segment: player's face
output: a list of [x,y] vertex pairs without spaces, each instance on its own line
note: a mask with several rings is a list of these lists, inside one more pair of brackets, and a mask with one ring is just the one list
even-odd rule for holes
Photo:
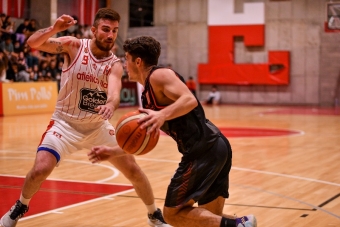
[[128,74],[130,82],[131,81],[139,82],[138,81],[138,69],[135,61],[132,60],[132,56],[128,53],[125,53],[126,60],[125,63],[126,70]]
[[97,28],[93,27],[92,26],[92,31],[95,38],[95,41],[96,45],[100,50],[105,51],[109,51],[114,47],[114,43],[116,39],[118,34],[118,30],[119,22],[106,19],[101,19],[100,18],[99,23]]

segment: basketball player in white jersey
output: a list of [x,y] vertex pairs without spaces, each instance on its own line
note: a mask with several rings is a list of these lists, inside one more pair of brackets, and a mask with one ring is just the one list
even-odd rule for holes
[[[18,221],[28,210],[30,201],[45,180],[67,155],[82,149],[90,149],[95,145],[106,145],[112,147],[118,152],[125,153],[117,145],[114,135],[114,128],[108,121],[113,115],[120,103],[121,78],[123,71],[122,65],[119,60],[111,51],[117,37],[120,15],[112,9],[102,8],[97,13],[91,30],[93,34],[93,39],[79,39],[70,36],[51,38],[56,34],[69,28],[77,23],[70,15],[63,15],[57,19],[53,26],[38,31],[31,36],[27,42],[31,47],[42,51],[54,54],[64,54],[64,62],[59,93],[55,111],[38,147],[34,165],[27,175],[19,199],[11,209],[2,217],[0,222],[3,227],[15,227]],[[164,221],[161,211],[155,206],[153,193],[149,181],[136,162],[132,155],[123,155],[117,158],[110,159],[110,162],[130,180],[134,187],[136,192],[148,209],[148,225],[153,226],[169,226]]]

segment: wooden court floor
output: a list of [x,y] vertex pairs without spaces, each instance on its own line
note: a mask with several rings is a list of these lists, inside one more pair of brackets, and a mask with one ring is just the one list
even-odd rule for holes
[[[303,107],[222,105],[213,107],[204,106],[208,118],[217,125],[230,140],[233,150],[233,165],[230,175],[230,198],[225,201],[224,213],[237,215],[256,214],[259,227],[340,227],[340,110]],[[147,227],[146,209],[127,180],[112,166],[105,162],[94,165],[87,160],[86,151],[81,151],[68,157],[52,174],[42,189],[31,202],[30,211],[18,223],[17,227],[93,227],[126,227],[130,226]],[[19,196],[21,184],[25,175],[33,163],[36,147],[48,123],[51,114],[0,117],[0,215],[7,211]],[[166,135],[162,135],[156,148],[148,154],[136,157],[137,161],[148,176],[154,191],[157,206],[162,208],[168,183],[176,168],[180,157],[173,140]],[[136,108],[119,108],[112,120],[113,125],[121,115]]]

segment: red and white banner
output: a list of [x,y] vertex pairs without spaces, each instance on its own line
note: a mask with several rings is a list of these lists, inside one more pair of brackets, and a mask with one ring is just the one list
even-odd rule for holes
[[23,16],[24,9],[25,5],[25,0],[0,0],[0,12],[15,18],[22,18]]
[[79,19],[78,23],[82,25],[92,25],[95,17],[95,15],[98,10],[98,0],[79,0]]
[[234,54],[235,50],[234,37],[243,37],[244,45],[248,47],[254,46],[261,47],[265,46],[265,1],[261,2],[247,2],[243,3],[243,13],[235,13],[235,0],[208,0],[208,33],[209,37],[208,44],[208,62],[203,64],[198,64],[198,78],[200,84],[225,84],[248,85],[254,84],[261,85],[286,85],[289,83],[290,61],[289,51],[268,51],[268,61],[261,63],[236,63]]

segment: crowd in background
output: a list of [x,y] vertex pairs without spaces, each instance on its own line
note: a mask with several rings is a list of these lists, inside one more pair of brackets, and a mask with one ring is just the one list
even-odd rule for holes
[[27,38],[37,30],[37,24],[35,19],[25,19],[18,25],[12,20],[11,16],[1,13],[0,18],[0,62],[1,82],[41,81],[44,80],[52,80],[57,78],[57,59],[43,54],[29,47],[26,43]]
[[[39,27],[35,19],[16,19],[15,21],[8,15],[1,13],[0,16],[0,82],[22,82],[45,81],[56,81],[59,87],[63,63],[63,54],[51,54],[30,48],[26,41]],[[63,36],[67,35],[79,38],[92,38],[91,26],[87,25],[81,25],[77,24],[67,30],[57,34],[57,36]],[[196,83],[191,76],[186,83],[190,90],[196,95]],[[122,77],[122,82],[129,82],[128,77],[124,66],[124,75]],[[118,56],[125,67],[125,56]],[[207,101],[207,105],[211,97],[210,92]],[[169,64],[165,67],[172,68],[172,64]],[[116,53],[116,45],[112,51]],[[220,94],[215,90],[213,94]],[[220,99],[218,97],[215,102]],[[18,25],[15,24],[19,21]]]
[[[55,81],[59,82],[62,70],[63,60],[63,54],[50,54],[31,48],[26,42],[29,37],[39,28],[35,19],[19,19],[12,20],[11,16],[1,13],[0,17],[0,82],[18,82],[41,81]],[[65,31],[56,35],[61,36],[68,35],[80,38],[91,38],[92,34],[90,30],[91,26],[85,25],[76,25]]]

